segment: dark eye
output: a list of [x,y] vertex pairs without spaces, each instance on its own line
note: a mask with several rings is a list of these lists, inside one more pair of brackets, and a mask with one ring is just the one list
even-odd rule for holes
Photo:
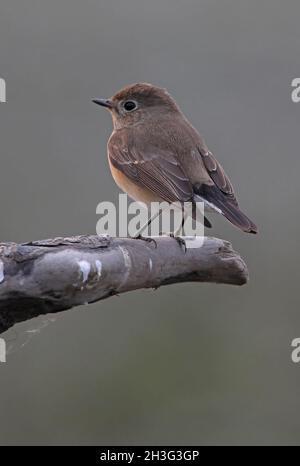
[[126,101],[124,104],[124,109],[129,112],[135,109],[136,109],[137,106],[135,102],[133,101]]

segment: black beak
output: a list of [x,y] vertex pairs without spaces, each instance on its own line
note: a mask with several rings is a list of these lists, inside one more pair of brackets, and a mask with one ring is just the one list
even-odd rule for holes
[[113,107],[113,102],[111,100],[107,99],[93,99],[92,101],[96,104],[107,108],[110,109],[114,108]]

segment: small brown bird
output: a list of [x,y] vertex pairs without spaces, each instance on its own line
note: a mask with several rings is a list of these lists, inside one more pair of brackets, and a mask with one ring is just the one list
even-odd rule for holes
[[[215,211],[226,217],[231,223],[245,232],[252,233],[257,233],[257,227],[239,208],[231,182],[224,171],[206,145],[203,139],[183,114],[174,100],[165,89],[145,83],[137,83],[126,87],[121,90],[110,99],[94,99],[93,102],[107,108],[112,115],[114,130],[108,142],[108,158],[113,178],[119,187],[135,200],[148,204],[153,201],[182,202],[196,202],[204,201],[205,208],[209,211]],[[205,226],[211,227],[210,223],[205,217]]]

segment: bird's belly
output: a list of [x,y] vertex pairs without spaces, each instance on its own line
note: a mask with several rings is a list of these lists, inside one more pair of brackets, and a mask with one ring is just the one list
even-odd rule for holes
[[146,203],[147,205],[153,202],[162,202],[162,200],[156,196],[148,189],[133,182],[125,175],[119,170],[114,167],[109,160],[110,169],[114,180],[120,189],[127,193],[130,197],[136,201]]

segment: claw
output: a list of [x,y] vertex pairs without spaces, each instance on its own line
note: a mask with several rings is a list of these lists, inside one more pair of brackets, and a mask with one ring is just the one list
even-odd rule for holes
[[182,237],[178,236],[176,236],[172,233],[171,232],[170,237],[175,239],[181,248],[183,248],[184,253],[186,253],[187,249],[186,243],[184,239]]
[[137,239],[151,243],[152,241],[154,244],[156,249],[157,247],[157,243],[153,238],[149,237],[144,237],[140,234],[134,237],[133,238],[133,239]]

